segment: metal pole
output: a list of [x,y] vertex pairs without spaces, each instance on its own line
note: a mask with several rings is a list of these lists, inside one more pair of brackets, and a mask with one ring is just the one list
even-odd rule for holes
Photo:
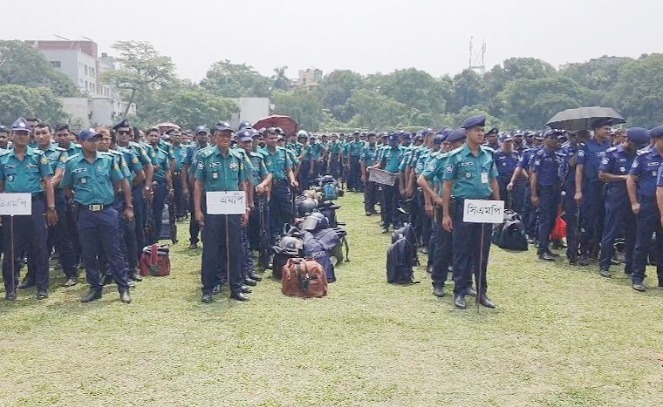
[[16,265],[15,252],[14,229],[14,215],[10,215],[10,243],[11,247],[10,251],[11,259],[11,281],[12,285],[13,295],[16,296],[16,288],[17,290],[16,284],[15,269]]
[[480,299],[482,287],[483,267],[483,259],[484,241],[485,223],[481,223],[480,247],[479,264],[479,272],[477,284],[477,290],[476,301],[477,313],[480,313]]

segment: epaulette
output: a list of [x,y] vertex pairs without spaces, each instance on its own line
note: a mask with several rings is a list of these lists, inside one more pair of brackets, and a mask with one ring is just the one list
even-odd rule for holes
[[212,155],[213,153],[213,149],[206,147],[205,148],[198,150],[197,154],[202,158],[206,158]]
[[617,150],[617,147],[613,147],[615,146],[611,147],[605,150],[607,151],[604,152],[608,153],[613,152]]
[[55,149],[55,151],[62,152],[66,152],[67,150],[63,148],[56,146]]

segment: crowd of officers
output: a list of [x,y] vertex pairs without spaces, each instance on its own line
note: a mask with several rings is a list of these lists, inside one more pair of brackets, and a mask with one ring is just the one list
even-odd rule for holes
[[[56,253],[68,287],[78,284],[80,264],[84,267],[90,290],[82,299],[83,303],[101,298],[103,285],[115,282],[123,302],[131,302],[129,287],[141,280],[137,263],[144,247],[159,241],[165,203],[173,206],[177,219],[189,218],[189,248],[195,250],[202,239],[202,302],[210,302],[226,282],[232,299],[245,302],[257,280],[252,252],[277,242],[285,225],[295,220],[295,196],[317,182],[318,177],[330,173],[351,191],[363,192],[365,214],[371,217],[379,204],[383,234],[410,221],[427,256],[435,296],[442,297],[449,272],[453,273],[455,307],[466,308],[466,295],[476,296],[482,306],[496,307],[487,294],[486,272],[492,225],[467,223],[462,220],[464,199],[503,199],[506,206],[522,216],[530,243],[537,245],[539,259],[553,262],[557,256],[550,249],[550,234],[560,214],[567,224],[567,243],[556,241],[552,245],[567,245],[566,255],[571,265],[587,265],[591,259],[598,259],[600,275],[610,277],[609,267],[615,264],[615,240],[625,242],[624,272],[631,276],[633,289],[644,292],[645,269],[652,244],[659,253],[663,247],[659,206],[663,203],[663,128],[614,130],[608,120],[597,120],[590,131],[499,132],[495,127],[486,132],[484,116],[472,116],[457,129],[427,130],[414,134],[403,131],[386,133],[364,132],[316,135],[301,131],[287,135],[281,128],[255,129],[246,121],[236,130],[226,122],[189,131],[173,128],[152,128],[142,131],[124,120],[111,128],[101,127],[73,133],[66,124],[53,127],[34,118],[20,118],[8,129],[0,125],[0,192],[31,193],[32,216],[3,216],[3,276],[7,300],[15,300],[18,288],[37,287],[37,299],[48,298],[50,256]],[[246,213],[242,215],[219,215],[206,213],[206,191],[246,191]],[[397,176],[393,186],[371,182],[371,169],[380,169]],[[657,266],[659,286],[663,286],[662,255]],[[19,284],[19,270],[27,263],[26,278]],[[258,236],[268,230],[267,243]]]

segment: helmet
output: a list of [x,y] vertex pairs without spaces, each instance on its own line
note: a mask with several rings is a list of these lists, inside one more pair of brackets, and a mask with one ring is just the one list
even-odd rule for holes
[[300,252],[303,248],[303,242],[299,239],[289,236],[284,236],[279,242],[279,247],[284,254],[291,256],[299,256]]
[[304,130],[300,130],[299,132],[298,130],[297,137],[298,139],[303,138],[308,138],[308,133]]
[[318,212],[314,212],[307,216],[302,225],[302,229],[309,231],[315,231],[321,229],[325,229],[329,227],[329,222],[327,218],[322,214]]
[[317,203],[314,199],[307,198],[298,204],[298,213],[300,217],[303,217],[311,214],[317,207]]

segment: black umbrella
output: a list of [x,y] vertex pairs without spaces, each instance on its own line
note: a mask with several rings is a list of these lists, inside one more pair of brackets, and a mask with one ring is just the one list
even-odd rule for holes
[[591,130],[593,122],[600,119],[609,119],[613,125],[626,122],[623,118],[614,108],[596,106],[584,107],[564,110],[554,115],[547,123],[548,126],[555,129],[559,129],[571,131],[586,130]]

